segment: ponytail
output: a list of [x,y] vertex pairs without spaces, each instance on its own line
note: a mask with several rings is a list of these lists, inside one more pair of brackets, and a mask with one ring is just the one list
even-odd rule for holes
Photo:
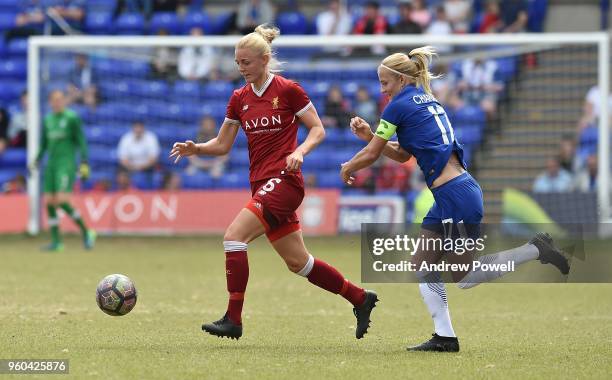
[[262,24],[255,28],[254,32],[248,34],[241,38],[237,44],[235,49],[244,48],[248,48],[252,49],[257,53],[263,56],[268,55],[270,58],[268,65],[270,72],[277,72],[282,71],[278,68],[282,63],[275,58],[275,53],[272,49],[271,44],[274,39],[280,35],[280,30],[275,27],[271,27],[266,24]]

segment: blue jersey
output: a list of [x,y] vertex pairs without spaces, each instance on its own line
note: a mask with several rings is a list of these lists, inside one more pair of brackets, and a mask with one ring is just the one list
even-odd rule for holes
[[456,139],[449,119],[443,108],[433,96],[412,85],[408,85],[393,98],[383,111],[379,127],[377,128],[376,135],[389,141],[395,132],[401,147],[416,158],[418,164],[423,172],[427,184],[430,188],[434,181],[441,173],[453,152],[455,152],[464,168],[468,168],[463,159],[463,148]]

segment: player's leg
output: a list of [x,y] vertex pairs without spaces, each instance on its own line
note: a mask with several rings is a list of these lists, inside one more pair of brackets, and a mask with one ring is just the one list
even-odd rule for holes
[[248,243],[264,233],[265,229],[260,220],[250,211],[246,209],[242,209],[227,229],[224,238],[225,263],[227,287],[229,295],[228,305],[226,313],[220,320],[202,326],[203,330],[213,335],[238,339],[242,334],[242,329],[241,316],[249,274],[249,270],[247,252]]
[[[415,351],[436,351],[455,352],[459,350],[458,340],[452,325],[448,305],[447,295],[445,285],[441,278],[440,273],[424,270],[420,270],[416,272],[419,282],[419,291],[434,323],[434,334],[430,340],[422,344],[408,348],[408,350]],[[419,269],[423,263],[430,264],[437,263],[442,257],[442,253],[431,244],[429,247],[426,246],[416,252],[411,261]],[[443,234],[438,231],[422,228],[419,236],[432,241],[443,238]],[[432,210],[436,211],[438,207],[434,206]],[[431,216],[432,212],[431,210],[428,216]]]
[[[513,261],[515,268],[529,261],[538,260],[544,264],[551,264],[558,268],[562,274],[569,274],[569,263],[567,259],[559,249],[554,246],[553,241],[549,234],[545,233],[538,233],[527,243],[521,246],[508,250],[481,256],[475,260],[485,264],[506,264]],[[499,270],[482,270],[480,265],[477,269],[472,269],[459,278],[455,279],[458,287],[462,289],[468,289],[478,285],[477,284],[492,281],[514,271],[508,266],[499,266]]]
[[81,216],[80,212],[71,205],[71,195],[76,177],[74,168],[72,167],[59,168],[57,173],[58,179],[57,205],[70,217],[79,228],[83,239],[83,244],[86,249],[91,249],[95,246],[96,235],[95,231],[88,229]]
[[[367,291],[355,285],[347,279],[336,269],[322,260],[314,258],[307,250],[300,230],[291,231],[292,226],[300,226],[296,223],[281,226],[274,234],[269,234],[271,244],[285,262],[289,270],[308,279],[311,283],[334,294],[339,294],[351,303],[354,307],[354,313],[357,318],[356,338],[360,339],[365,335],[369,326],[371,312],[378,300],[376,293],[372,291]],[[290,226],[286,230],[286,235],[277,233],[286,226]],[[271,235],[276,237],[276,239],[271,238]]]
[[64,249],[59,227],[59,220],[57,212],[57,201],[56,194],[58,182],[54,167],[47,167],[44,173],[44,180],[43,187],[45,198],[47,213],[47,224],[48,222],[51,238],[51,243],[43,248],[43,250],[50,251],[60,251]]

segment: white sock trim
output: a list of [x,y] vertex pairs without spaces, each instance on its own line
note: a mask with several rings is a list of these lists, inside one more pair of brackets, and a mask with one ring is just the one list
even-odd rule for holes
[[248,244],[243,242],[235,241],[224,241],[223,243],[225,252],[247,251]]
[[314,258],[310,253],[308,259],[308,260],[304,267],[298,272],[296,273],[299,275],[305,277],[307,277],[310,273],[313,268],[314,264]]

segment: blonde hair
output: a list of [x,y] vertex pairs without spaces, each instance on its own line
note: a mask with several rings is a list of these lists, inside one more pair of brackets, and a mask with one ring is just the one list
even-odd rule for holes
[[269,72],[277,72],[281,71],[279,68],[282,63],[275,58],[275,53],[272,49],[271,44],[274,39],[280,35],[280,31],[277,27],[272,27],[266,24],[263,24],[256,27],[254,31],[242,37],[236,45],[236,49],[248,48],[262,56],[268,55],[270,58],[268,65]]
[[437,55],[434,48],[430,46],[425,46],[411,50],[407,56],[405,53],[395,53],[388,56],[381,62],[381,66],[393,72],[398,75],[404,75],[415,82],[417,86],[421,87],[426,93],[431,94],[431,80],[440,77],[433,74],[429,71],[429,65],[433,57]]

